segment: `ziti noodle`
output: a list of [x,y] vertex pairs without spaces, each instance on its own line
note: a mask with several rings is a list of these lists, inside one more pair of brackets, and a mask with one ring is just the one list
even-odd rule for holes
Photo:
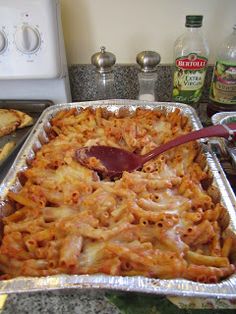
[[223,235],[224,228],[220,222],[225,209],[219,202],[219,197],[212,193],[211,174],[205,169],[204,158],[197,142],[190,142],[166,152],[144,165],[143,169],[132,173],[124,172],[121,178],[115,181],[99,178],[97,173],[80,165],[75,158],[75,150],[80,147],[94,145],[107,145],[119,147],[140,154],[144,154],[167,141],[191,130],[188,120],[177,108],[174,112],[164,113],[159,110],[138,109],[132,114],[119,117],[102,109],[87,108],[80,111],[73,109],[59,112],[51,120],[50,140],[36,154],[29,168],[23,172],[24,184],[18,192],[9,192],[8,197],[14,205],[16,211],[3,219],[4,229],[0,251],[0,270],[4,279],[20,276],[42,276],[58,274],[88,274],[103,273],[113,275],[130,276],[141,275],[154,278],[182,278],[205,283],[214,283],[234,273],[235,267],[228,261],[232,245],[232,238]]

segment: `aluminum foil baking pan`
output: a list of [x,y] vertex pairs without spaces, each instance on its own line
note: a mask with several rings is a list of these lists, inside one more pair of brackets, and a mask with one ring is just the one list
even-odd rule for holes
[[[116,290],[168,295],[225,298],[231,299],[236,297],[236,274],[217,284],[204,284],[181,279],[172,279],[168,280],[147,278],[141,276],[127,277],[103,275],[104,274],[88,275],[65,275],[61,275],[42,277],[21,277],[9,280],[4,280],[0,282],[0,293],[15,293],[56,290],[80,289]],[[198,129],[202,127],[201,123],[194,109],[184,104],[172,103],[165,103],[125,100],[106,100],[57,105],[47,108],[41,116],[28,137],[17,157],[11,169],[0,186],[0,200],[4,200],[9,189],[17,191],[20,187],[20,183],[17,177],[17,173],[27,167],[26,160],[34,157],[35,151],[40,148],[47,139],[47,135],[46,130],[51,127],[49,121],[58,111],[69,108],[102,107],[117,114],[121,110],[122,114],[131,112],[140,107],[151,109],[159,109],[165,112],[169,112],[179,108],[181,112],[189,117],[193,129]],[[229,227],[234,233],[236,229],[236,200],[233,192],[215,155],[211,153],[207,145],[202,142],[203,150],[207,160],[210,169],[214,177],[214,183],[220,191],[223,205],[226,207],[230,216],[230,223]]]
[[[213,115],[211,119],[212,119],[212,123],[216,125],[217,124],[225,124],[229,123],[236,122],[236,112],[221,112]],[[234,166],[236,169],[236,143],[229,143],[228,141],[224,140],[220,141],[219,140],[219,145],[223,145],[225,149],[226,149],[232,160]]]

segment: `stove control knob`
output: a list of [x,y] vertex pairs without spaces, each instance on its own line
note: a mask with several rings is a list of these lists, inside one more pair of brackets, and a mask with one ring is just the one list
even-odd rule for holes
[[7,41],[6,43],[6,39],[4,33],[0,31],[0,54],[3,53],[6,47]]
[[24,25],[17,29],[17,30],[15,34],[15,42],[18,49],[22,52],[26,54],[35,52],[39,47],[40,45],[40,37],[37,31],[33,27],[26,25]]

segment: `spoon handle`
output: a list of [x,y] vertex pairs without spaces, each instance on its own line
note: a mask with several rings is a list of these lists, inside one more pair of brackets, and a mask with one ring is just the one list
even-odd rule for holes
[[158,155],[172,148],[185,143],[202,138],[209,137],[223,137],[231,141],[236,139],[236,123],[229,123],[231,124],[223,125],[218,125],[212,126],[195,131],[189,133],[176,138],[158,147],[146,154],[142,156],[143,162],[145,163],[153,158]]

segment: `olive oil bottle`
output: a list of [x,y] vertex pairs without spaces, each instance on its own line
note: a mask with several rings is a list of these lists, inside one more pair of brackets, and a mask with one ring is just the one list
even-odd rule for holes
[[203,16],[201,15],[187,15],[185,24],[186,30],[176,41],[174,47],[174,63],[173,90],[173,101],[190,104],[194,104],[198,102],[201,96],[205,79],[209,53],[208,45],[201,31]]
[[209,99],[210,97],[210,108],[216,111],[229,111],[236,110],[236,25],[233,26],[233,31],[220,45],[218,49],[215,66],[213,72],[212,81],[211,85]]

